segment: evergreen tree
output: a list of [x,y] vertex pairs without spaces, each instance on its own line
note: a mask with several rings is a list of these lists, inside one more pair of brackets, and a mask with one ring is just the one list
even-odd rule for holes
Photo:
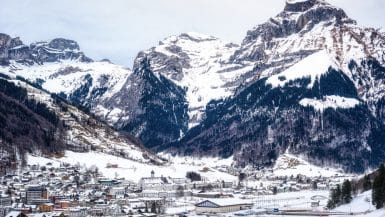
[[334,194],[332,198],[332,201],[333,199],[335,205],[337,206],[341,204],[341,188],[339,184],[337,184],[336,188],[334,190]]
[[330,209],[334,209],[336,207],[334,203],[330,198],[327,203],[327,208]]
[[372,188],[372,184],[371,179],[369,175],[365,175],[363,182],[363,190],[364,192],[370,190]]
[[350,203],[352,199],[351,192],[352,191],[351,182],[349,180],[345,180],[343,183],[341,191],[341,202],[344,203]]
[[372,189],[372,199],[373,205],[375,205],[377,209],[384,207],[385,197],[385,168],[383,164],[382,164],[379,169],[374,179]]
[[332,209],[339,205],[341,200],[341,190],[340,185],[335,186],[337,187],[331,189],[330,192],[329,201],[328,199],[327,207],[328,209]]
[[332,209],[336,207],[335,201],[332,199],[335,198],[335,189],[331,189],[330,192],[329,199],[327,203],[327,207],[328,209]]
[[353,197],[357,196],[358,192],[360,188],[359,187],[358,181],[353,179],[352,181],[351,179],[351,185],[352,193]]
[[313,190],[317,190],[318,188],[318,186],[317,181],[313,181],[312,186],[312,187]]

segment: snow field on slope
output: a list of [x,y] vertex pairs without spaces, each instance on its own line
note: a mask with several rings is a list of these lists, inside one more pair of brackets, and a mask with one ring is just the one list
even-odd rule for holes
[[315,110],[323,112],[325,109],[330,108],[334,109],[341,108],[345,109],[352,108],[360,104],[360,101],[354,98],[348,98],[335,95],[330,95],[332,96],[326,96],[322,99],[313,99],[305,98],[299,101],[299,104],[305,107],[310,106],[314,108]]
[[334,67],[334,64],[332,60],[329,56],[326,50],[322,50],[310,55],[305,58],[284,71],[278,74],[272,76],[267,79],[266,83],[271,85],[273,88],[282,87],[286,85],[289,81],[293,81],[297,79],[306,78],[310,78],[311,80],[310,85],[309,83],[308,88],[311,88],[316,80],[318,78],[322,75],[328,72],[329,67]]
[[[66,60],[61,62],[47,63],[40,65],[27,66],[13,62],[13,66],[16,67],[15,74],[22,76],[27,79],[33,81],[37,79],[41,79],[45,80],[42,86],[45,89],[53,93],[58,93],[62,92],[66,94],[70,94],[81,85],[85,82],[84,77],[89,73],[93,79],[93,86],[89,89],[91,90],[96,87],[101,87],[108,86],[109,90],[102,96],[105,98],[111,97],[122,88],[127,78],[131,74],[131,70],[125,68],[108,62],[96,62],[86,63],[75,61]],[[109,76],[109,83],[101,83],[103,76]],[[70,67],[74,68],[74,72],[67,73],[62,71]],[[63,73],[57,73],[61,71]]]
[[286,153],[284,154],[279,156],[273,168],[273,174],[277,176],[291,176],[291,175],[295,176],[301,174],[299,175],[304,175],[308,177],[320,177],[318,176],[327,177],[331,177],[341,173],[338,169],[332,168],[324,168],[313,165],[304,160],[299,157],[295,156],[291,154]]
[[[70,151],[66,151],[64,157],[51,159],[43,157],[28,155],[27,160],[28,164],[37,164],[44,165],[49,162],[56,163],[57,166],[61,162],[69,163],[73,165],[79,164],[80,166],[84,166],[88,168],[94,166],[98,167],[100,172],[105,176],[109,178],[114,178],[116,174],[120,177],[136,182],[138,182],[141,177],[150,177],[152,169],[155,172],[155,176],[161,176],[177,178],[181,178],[186,176],[186,172],[191,171],[195,171],[200,173],[204,177],[211,181],[223,180],[228,181],[233,181],[237,180],[237,177],[218,171],[203,163],[198,165],[183,164],[181,159],[176,162],[165,166],[158,166],[141,163],[127,159],[99,152],[93,152],[79,153]],[[118,168],[106,168],[107,163],[118,164]],[[209,171],[205,172],[201,171],[204,167],[208,167]]]

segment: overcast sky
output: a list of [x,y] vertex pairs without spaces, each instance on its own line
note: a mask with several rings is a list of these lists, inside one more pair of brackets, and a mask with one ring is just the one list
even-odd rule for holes
[[[256,25],[265,21],[279,12],[283,9],[285,0],[104,0],[1,0],[0,15],[0,32],[9,34],[13,37],[19,36],[26,43],[42,40],[49,40],[56,37],[62,37],[77,40],[81,48],[88,56],[96,60],[106,58],[116,63],[130,67],[137,53],[141,50],[147,49],[155,45],[165,37],[191,31],[212,35],[227,41],[240,43],[247,31]],[[329,0],[329,2],[343,8],[351,18],[356,19],[360,25],[381,28],[385,27],[385,0]]]

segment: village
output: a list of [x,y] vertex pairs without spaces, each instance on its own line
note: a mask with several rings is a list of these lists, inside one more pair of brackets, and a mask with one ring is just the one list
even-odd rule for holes
[[[242,216],[262,214],[267,215],[282,214],[282,212],[324,212],[330,189],[337,185],[346,177],[342,175],[336,174],[332,177],[296,175],[273,175],[265,170],[238,171],[231,167],[221,166],[215,169],[233,174],[238,179],[231,181],[218,179],[214,181],[204,176],[204,171],[186,171],[185,177],[178,177],[172,174],[158,174],[156,169],[152,170],[147,176],[141,178],[136,182],[123,178],[116,174],[114,178],[104,176],[98,167],[87,167],[65,163],[56,165],[49,162],[45,164],[30,164],[16,172],[9,172],[1,177],[0,194],[0,216],[13,217],[49,217],[118,216],[206,216],[210,215],[219,216]],[[102,171],[118,168],[119,164],[107,163]],[[202,168],[207,170],[211,168]]]

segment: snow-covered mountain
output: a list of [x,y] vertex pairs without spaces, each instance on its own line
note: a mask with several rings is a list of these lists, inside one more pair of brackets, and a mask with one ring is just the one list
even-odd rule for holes
[[385,34],[376,29],[360,27],[339,8],[333,6],[322,0],[308,0],[304,1],[287,1],[284,10],[275,17],[249,31],[241,45],[229,59],[230,63],[256,66],[247,74],[253,74],[252,80],[239,87],[234,97],[210,103],[205,113],[206,117],[201,124],[187,132],[184,137],[168,146],[176,152],[191,155],[211,154],[226,157],[233,156],[240,166],[250,165],[259,166],[273,165],[278,156],[286,152],[303,156],[313,163],[324,165],[333,165],[338,164],[349,170],[361,171],[384,160],[385,131],[383,115],[384,57]]
[[239,46],[231,43],[224,42],[214,37],[191,32],[182,34],[178,36],[172,36],[160,42],[159,45],[141,53],[138,58],[148,58],[151,71],[155,74],[158,79],[163,76],[180,87],[186,90],[186,100],[188,104],[189,128],[198,124],[202,119],[205,107],[210,101],[224,98],[232,95],[235,89],[242,83],[240,78],[248,68],[239,70],[237,69],[242,67],[238,64],[229,64],[226,62]]
[[[170,142],[181,137],[190,128],[198,124],[204,115],[205,106],[211,101],[231,96],[235,91],[250,76],[245,76],[247,71],[252,69],[252,66],[246,67],[236,63],[225,63],[239,46],[224,42],[216,38],[196,33],[186,33],[178,36],[173,36],[161,41],[159,45],[139,53],[132,70],[111,63],[107,61],[92,61],[79,51],[79,46],[74,41],[63,39],[55,39],[50,42],[33,43],[29,46],[23,45],[20,40],[4,35],[3,53],[9,53],[4,56],[4,62],[2,70],[8,73],[21,76],[49,91],[57,94],[77,105],[85,108],[115,127],[133,133],[144,141],[150,147]],[[65,53],[55,59],[51,58],[33,58],[36,44],[53,53]],[[23,55],[15,56],[10,53],[19,47],[27,49]],[[67,54],[69,51],[82,54],[79,57]],[[57,44],[57,40],[65,44],[52,48],[51,44]],[[165,112],[160,116],[157,112]],[[160,109],[156,109],[156,105],[160,106]],[[161,126],[170,126],[165,129]]]
[[130,69],[113,64],[107,60],[95,61],[87,57],[80,51],[80,47],[75,41],[61,38],[55,39],[48,42],[41,42],[33,43],[28,46],[23,44],[19,38],[12,38],[5,34],[0,34],[0,58],[2,67],[0,69],[5,73],[12,75],[18,75],[53,93],[57,94],[75,104],[93,112],[110,124],[113,125],[123,122],[127,119],[128,114],[119,107],[115,105],[115,100],[111,101],[115,95],[121,91],[127,79],[132,73]]
[[[61,39],[24,46],[20,40],[4,35],[0,36],[0,50],[1,70],[10,75],[19,75],[68,100],[87,109],[116,128],[131,133],[141,139],[147,147],[187,155],[214,155],[224,157],[233,156],[239,166],[253,165],[259,167],[273,165],[280,154],[287,153],[300,155],[313,163],[321,165],[342,165],[346,170],[362,171],[371,166],[375,166],[384,159],[385,115],[385,34],[379,30],[360,26],[342,10],[322,0],[287,0],[283,11],[249,31],[240,45],[224,42],[217,38],[196,33],[186,33],[164,39],[156,46],[139,53],[131,70],[105,61],[92,61],[79,51],[79,46],[73,41]],[[36,51],[38,47],[42,47],[43,55]]]
[[133,75],[129,78],[122,95],[117,95],[118,101],[123,102],[127,105],[125,98],[129,98],[132,106],[123,110],[132,111],[131,118],[122,129],[132,132],[140,138],[150,147],[158,146],[181,138],[190,128],[199,124],[204,116],[205,106],[212,100],[217,100],[232,96],[236,89],[247,78],[243,76],[253,67],[245,67],[240,64],[226,62],[239,46],[225,42],[213,37],[195,33],[186,33],[178,36],[172,36],[160,42],[159,45],[139,53],[135,61],[133,69]]

